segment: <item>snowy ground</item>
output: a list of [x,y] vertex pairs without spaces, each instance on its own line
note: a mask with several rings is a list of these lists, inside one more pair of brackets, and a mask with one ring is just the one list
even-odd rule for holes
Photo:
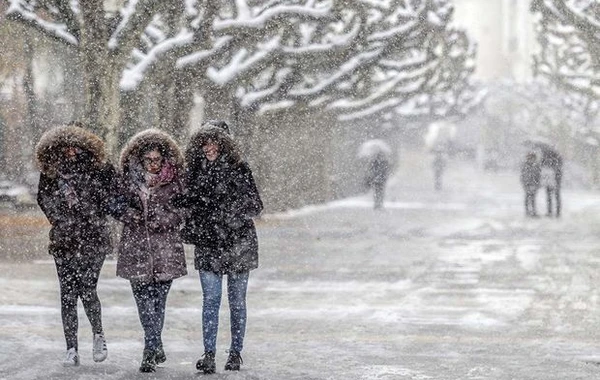
[[[252,273],[249,291],[249,320],[242,372],[226,373],[222,370],[228,345],[228,316],[223,307],[217,360],[218,372],[209,379],[324,379],[387,379],[450,380],[483,379],[600,379],[600,301],[599,297],[600,197],[594,192],[572,189],[564,190],[565,212],[562,220],[523,218],[521,190],[515,173],[480,173],[465,163],[451,163],[443,193],[433,193],[428,162],[418,156],[406,158],[390,186],[386,211],[373,212],[369,196],[364,196],[265,217],[259,222],[262,267]],[[197,379],[193,364],[201,354],[201,293],[198,279],[190,264],[190,276],[175,282],[169,301],[164,339],[168,360],[156,374],[137,373],[142,347],[142,335],[128,282],[115,277],[115,262],[107,260],[99,286],[110,358],[101,364],[92,363],[89,324],[81,312],[80,334],[81,368],[63,369],[60,364],[64,351],[54,265],[43,255],[45,226],[37,226],[35,213],[15,216],[30,228],[22,230],[0,218],[0,248],[6,252],[0,266],[0,379]],[[16,260],[20,251],[30,259]]]

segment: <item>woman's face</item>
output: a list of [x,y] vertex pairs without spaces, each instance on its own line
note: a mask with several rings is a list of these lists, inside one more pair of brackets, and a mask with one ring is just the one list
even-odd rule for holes
[[73,161],[78,157],[76,156],[80,153],[80,149],[76,147],[72,146],[66,146],[62,148],[62,153],[64,158],[68,161]]
[[208,140],[202,147],[202,149],[208,161],[213,161],[217,159],[219,157],[220,149],[219,145],[215,142],[211,140]]
[[155,174],[159,173],[162,167],[163,162],[163,158],[161,154],[158,150],[153,150],[145,153],[142,158],[144,169],[151,174]]

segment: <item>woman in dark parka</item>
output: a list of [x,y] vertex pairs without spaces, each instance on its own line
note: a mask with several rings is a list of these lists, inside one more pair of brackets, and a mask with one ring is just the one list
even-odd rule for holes
[[183,157],[176,143],[168,134],[156,129],[149,129],[138,134],[132,138],[121,153],[122,185],[122,198],[126,205],[124,214],[119,218],[124,224],[119,247],[119,254],[117,264],[117,275],[130,281],[139,316],[145,335],[145,343],[140,372],[154,372],[156,365],[166,360],[161,337],[164,321],[167,296],[173,280],[187,274],[186,264],[183,246],[179,233],[182,218],[178,209],[173,205],[173,200],[182,193],[179,176],[183,169]]
[[250,271],[258,267],[258,242],[253,217],[259,216],[263,206],[248,163],[242,160],[235,143],[230,134],[226,123],[221,121],[206,122],[192,137],[186,151],[186,159],[187,167],[185,179],[186,190],[185,205],[188,209],[190,216],[184,232],[187,242],[195,245],[195,267],[199,272],[203,294],[203,325],[204,355],[196,364],[197,370],[207,373],[215,373],[215,356],[222,283],[223,276],[227,274],[227,292],[229,301],[231,320],[231,343],[225,370],[239,370],[246,323],[246,293]]
[[106,359],[107,351],[101,319],[101,304],[96,291],[99,275],[106,255],[112,252],[112,248],[107,220],[116,191],[117,184],[115,170],[106,160],[103,140],[78,124],[56,127],[44,133],[36,147],[36,159],[41,172],[37,200],[39,205],[51,224],[50,234],[49,253],[54,257],[60,287],[62,320],[67,349],[67,354],[63,364],[67,366],[79,366],[77,301],[80,297],[93,330],[93,361],[100,362]]

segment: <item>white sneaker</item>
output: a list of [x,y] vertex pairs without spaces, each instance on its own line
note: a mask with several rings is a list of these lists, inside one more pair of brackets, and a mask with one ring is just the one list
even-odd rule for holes
[[63,362],[63,366],[68,367],[72,367],[79,366],[80,362],[79,360],[79,356],[75,348],[71,348],[67,351],[65,360]]
[[104,361],[107,357],[107,346],[105,338],[103,333],[97,333],[99,334],[94,334],[93,339],[93,360],[96,362],[100,362]]

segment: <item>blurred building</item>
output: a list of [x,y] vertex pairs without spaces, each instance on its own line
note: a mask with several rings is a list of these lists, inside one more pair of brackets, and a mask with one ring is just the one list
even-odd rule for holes
[[466,30],[469,35],[477,44],[477,51],[475,79],[488,89],[488,94],[482,104],[471,114],[459,122],[456,143],[469,156],[474,158],[481,169],[493,170],[500,169],[516,169],[521,158],[520,143],[529,128],[525,124],[527,119],[517,114],[523,107],[518,103],[523,100],[516,95],[514,82],[523,83],[533,78],[532,62],[534,54],[538,48],[535,32],[535,17],[530,10],[530,0],[454,0],[454,24]]
[[486,82],[504,78],[513,79],[520,82],[532,77],[532,56],[536,49],[537,44],[534,27],[534,16],[530,11],[530,1],[526,0],[454,0],[455,9],[454,20],[456,25],[466,29],[470,36],[478,43],[477,68],[475,74],[476,78]]

